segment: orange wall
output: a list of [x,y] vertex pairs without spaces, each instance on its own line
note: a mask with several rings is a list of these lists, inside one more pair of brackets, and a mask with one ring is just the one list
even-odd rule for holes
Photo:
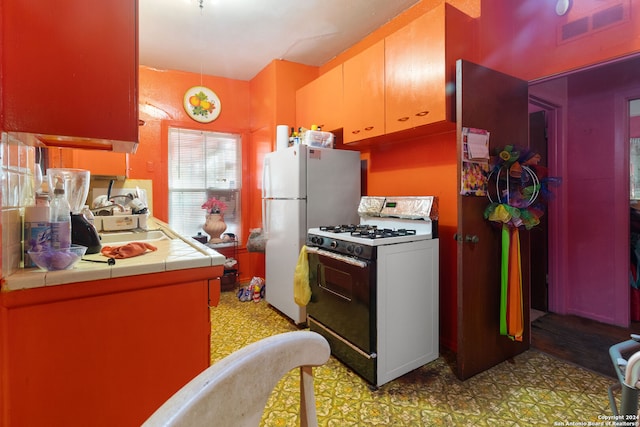
[[292,127],[295,122],[296,107],[295,98],[295,92],[305,84],[318,77],[319,73],[318,67],[310,66],[282,60],[273,60],[250,81],[251,103],[250,113],[251,117],[251,130],[255,131],[265,127],[273,127],[273,133],[275,137],[275,124],[288,124]]
[[[265,154],[272,151],[275,147],[275,133],[277,124],[286,124],[290,126],[295,123],[295,91],[318,76],[318,68],[281,60],[274,60],[256,75],[250,82],[251,104],[250,112],[251,118],[251,133],[248,146],[250,153],[249,158],[243,173],[249,179],[250,185],[247,192],[249,211],[243,219],[248,225],[249,229],[262,228],[262,204],[261,200],[262,178],[262,165]],[[243,271],[249,271],[251,276],[265,277],[265,264],[264,255],[260,253],[247,253],[246,258],[247,269],[242,268]]]
[[367,193],[371,195],[390,196],[403,195],[407,196],[434,195],[439,197],[440,279],[440,334],[442,343],[449,348],[455,348],[456,336],[456,317],[457,309],[456,294],[457,246],[453,238],[457,225],[457,206],[458,190],[457,185],[456,132],[447,133],[407,140],[387,145],[372,147],[369,152],[362,153],[367,162]]
[[[275,88],[276,74],[276,68],[272,62],[255,76],[250,83],[250,93],[252,94],[250,103],[251,131],[248,147],[251,153],[248,164],[243,170],[243,176],[249,176],[249,186],[244,188],[248,191],[248,211],[242,218],[248,222],[249,230],[262,228],[261,176],[262,172],[262,159],[264,155],[272,150],[273,136],[276,131],[272,131],[276,106]],[[252,276],[266,277],[264,253],[247,253],[247,260]]]
[[[250,174],[249,161],[251,153],[249,129],[250,107],[249,82],[177,71],[158,70],[140,66],[139,73],[140,107],[140,117],[145,123],[140,129],[140,142],[137,152],[130,156],[130,179],[153,179],[153,192],[154,216],[164,221],[168,220],[168,188],[167,173],[168,167],[167,132],[168,126],[174,126],[211,131],[238,133],[242,135],[243,175],[243,188],[250,188],[256,178]],[[183,96],[189,88],[201,85],[210,88],[219,96],[221,104],[220,116],[212,123],[202,124],[191,119],[183,109]],[[242,229],[240,236],[243,240],[248,236],[249,224],[248,218],[252,208],[248,192],[242,192]],[[251,275],[251,260],[244,250],[239,250],[234,254],[225,254],[238,258],[241,277]]]
[[250,112],[251,116],[251,131],[250,144],[251,156],[246,173],[250,175],[250,204],[252,208],[248,219],[250,228],[257,228],[262,226],[261,206],[262,170],[262,162],[265,154],[275,149],[275,141],[276,125],[285,124],[291,126],[295,123],[295,91],[318,76],[318,68],[281,60],[274,60],[254,77],[250,82],[251,104]]
[[[130,156],[130,177],[137,179],[151,179],[154,183],[153,195],[154,209],[153,215],[166,222],[168,216],[167,185],[167,147],[166,134],[162,135],[162,123],[211,131],[246,133],[249,127],[249,86],[247,82],[178,71],[157,70],[146,67],[139,67],[139,101],[141,106],[140,117],[146,124],[140,128],[140,142],[137,152]],[[183,107],[183,96],[189,88],[200,85],[208,87],[217,94],[221,102],[221,112],[216,120],[208,124],[201,124],[189,118]],[[157,113],[158,117],[150,115],[151,109]]]
[[[130,156],[130,177],[137,179],[151,179],[154,183],[154,216],[166,221],[168,216],[167,147],[166,135],[168,126],[177,126],[214,131],[239,133],[243,135],[243,163],[242,230],[239,254],[241,280],[245,281],[256,275],[264,277],[264,260],[261,254],[247,253],[244,247],[250,229],[261,227],[261,182],[262,160],[265,153],[273,150],[276,124],[295,124],[295,90],[318,76],[318,68],[275,59],[250,82],[169,70],[158,70],[142,66],[140,70],[140,119],[146,123],[140,129],[140,143],[137,152]],[[211,88],[220,98],[222,106],[220,116],[211,124],[201,124],[189,118],[182,107],[184,94],[191,86],[202,85]]]

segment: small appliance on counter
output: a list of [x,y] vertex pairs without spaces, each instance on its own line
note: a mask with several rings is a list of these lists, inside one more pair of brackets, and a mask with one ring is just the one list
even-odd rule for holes
[[98,214],[94,212],[95,218],[94,220],[96,229],[101,232],[109,232],[133,230],[139,229],[144,230],[148,229],[147,222],[149,218],[149,213],[141,214],[132,214],[128,212],[113,212],[108,215],[103,214],[104,210],[98,210]]
[[143,191],[136,187],[135,189],[125,190],[126,193],[111,195],[111,184],[106,195],[103,194],[95,197],[92,203],[91,210],[94,216],[94,222],[96,229],[100,232],[109,232],[142,229],[140,230],[146,230],[150,212],[146,202],[146,196]]
[[99,253],[102,245],[97,231],[93,224],[88,221],[82,211],[87,199],[90,183],[90,174],[89,170],[58,168],[49,168],[47,171],[47,178],[52,198],[56,182],[61,181],[64,183],[64,193],[71,209],[71,222],[72,244],[87,246],[87,254]]

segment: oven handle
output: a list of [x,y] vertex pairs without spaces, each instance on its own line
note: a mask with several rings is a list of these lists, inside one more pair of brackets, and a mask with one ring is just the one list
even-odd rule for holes
[[333,337],[349,347],[356,352],[369,360],[378,358],[375,352],[370,354],[365,352],[342,337],[326,327],[322,324],[313,318],[312,316],[308,315],[308,323],[312,322],[324,331]]
[[320,283],[317,283],[318,286],[322,289],[330,293],[347,301],[347,302],[351,302],[352,300],[343,295],[332,290],[324,286]]
[[350,264],[361,268],[365,268],[369,266],[368,262],[357,259],[344,255],[328,251],[320,248],[312,247],[307,247],[307,253],[315,253],[322,256]]

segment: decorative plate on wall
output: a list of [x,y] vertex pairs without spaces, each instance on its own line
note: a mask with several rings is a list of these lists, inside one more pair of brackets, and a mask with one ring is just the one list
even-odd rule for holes
[[219,116],[221,109],[221,102],[217,95],[209,88],[202,86],[195,86],[186,91],[183,102],[184,108],[188,115],[194,120],[201,123],[208,123],[213,121]]

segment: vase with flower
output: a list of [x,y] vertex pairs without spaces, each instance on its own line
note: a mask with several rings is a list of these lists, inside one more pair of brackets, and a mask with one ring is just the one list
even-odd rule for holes
[[225,202],[214,197],[211,197],[200,207],[206,210],[206,220],[203,229],[210,237],[209,243],[219,243],[223,241],[220,237],[227,227],[226,223],[224,221],[223,211],[228,207]]

